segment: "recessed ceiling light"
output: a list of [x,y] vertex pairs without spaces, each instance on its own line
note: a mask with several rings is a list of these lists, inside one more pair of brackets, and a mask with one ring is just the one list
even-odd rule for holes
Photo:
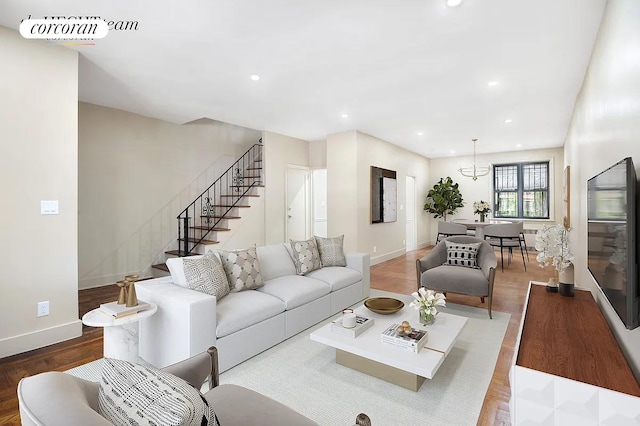
[[512,122],[512,119],[505,119],[504,122],[506,124],[508,124]]
[[498,82],[496,81],[490,81],[489,83],[488,81],[488,86],[490,87],[494,87],[498,85]]
[[522,144],[516,144],[517,149],[518,148],[521,148],[522,146]]
[[423,136],[425,134],[422,132],[417,132],[418,137],[419,136]]
[[451,150],[450,152],[451,154],[455,154],[456,151],[455,150]]
[[341,116],[343,118],[347,118],[350,116],[346,113],[342,113]]
[[256,74],[250,76],[250,78],[251,80],[256,81],[260,80],[260,76],[258,75],[254,75]]
[[451,7],[455,7],[459,6],[462,2],[462,0],[446,0],[446,2],[447,6]]

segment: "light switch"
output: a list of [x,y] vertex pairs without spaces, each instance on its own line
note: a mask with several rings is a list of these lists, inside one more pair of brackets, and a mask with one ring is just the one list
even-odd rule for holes
[[59,214],[58,201],[59,200],[41,200],[41,214],[44,215],[55,215]]

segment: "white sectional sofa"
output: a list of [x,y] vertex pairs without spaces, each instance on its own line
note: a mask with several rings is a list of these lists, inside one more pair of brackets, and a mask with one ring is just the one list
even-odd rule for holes
[[370,286],[370,264],[369,255],[364,253],[345,253],[347,267],[330,266],[315,270],[304,276],[297,275],[289,244],[279,243],[256,248],[264,285],[257,289],[230,293],[219,301],[213,296],[174,284],[174,275],[135,283],[138,299],[158,304],[158,312],[140,323],[140,356],[157,367],[161,368],[203,352],[212,346],[218,347],[220,372],[224,371],[273,346],[369,296]]

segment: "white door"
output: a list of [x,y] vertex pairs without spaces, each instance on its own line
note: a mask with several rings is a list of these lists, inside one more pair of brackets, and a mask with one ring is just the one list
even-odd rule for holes
[[311,213],[310,178],[311,174],[308,168],[297,166],[287,166],[286,183],[287,188],[286,197],[286,235],[287,241],[292,240],[305,240],[311,238]]
[[417,249],[417,230],[415,217],[416,215],[415,182],[415,177],[410,176],[406,176],[406,251],[409,251]]
[[317,169],[312,171],[312,179],[313,219],[313,234],[322,237],[327,237],[327,169]]

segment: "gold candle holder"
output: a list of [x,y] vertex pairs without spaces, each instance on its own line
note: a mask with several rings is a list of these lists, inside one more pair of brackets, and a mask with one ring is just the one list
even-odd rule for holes
[[135,281],[139,278],[139,274],[133,274],[125,276],[125,280],[127,288],[127,292],[126,305],[128,307],[137,306],[138,302],[136,293],[135,288]]
[[122,280],[123,281],[119,281],[116,283],[119,288],[120,286],[120,290],[118,298],[117,304],[125,304],[127,300],[127,285],[128,285],[126,281]]

